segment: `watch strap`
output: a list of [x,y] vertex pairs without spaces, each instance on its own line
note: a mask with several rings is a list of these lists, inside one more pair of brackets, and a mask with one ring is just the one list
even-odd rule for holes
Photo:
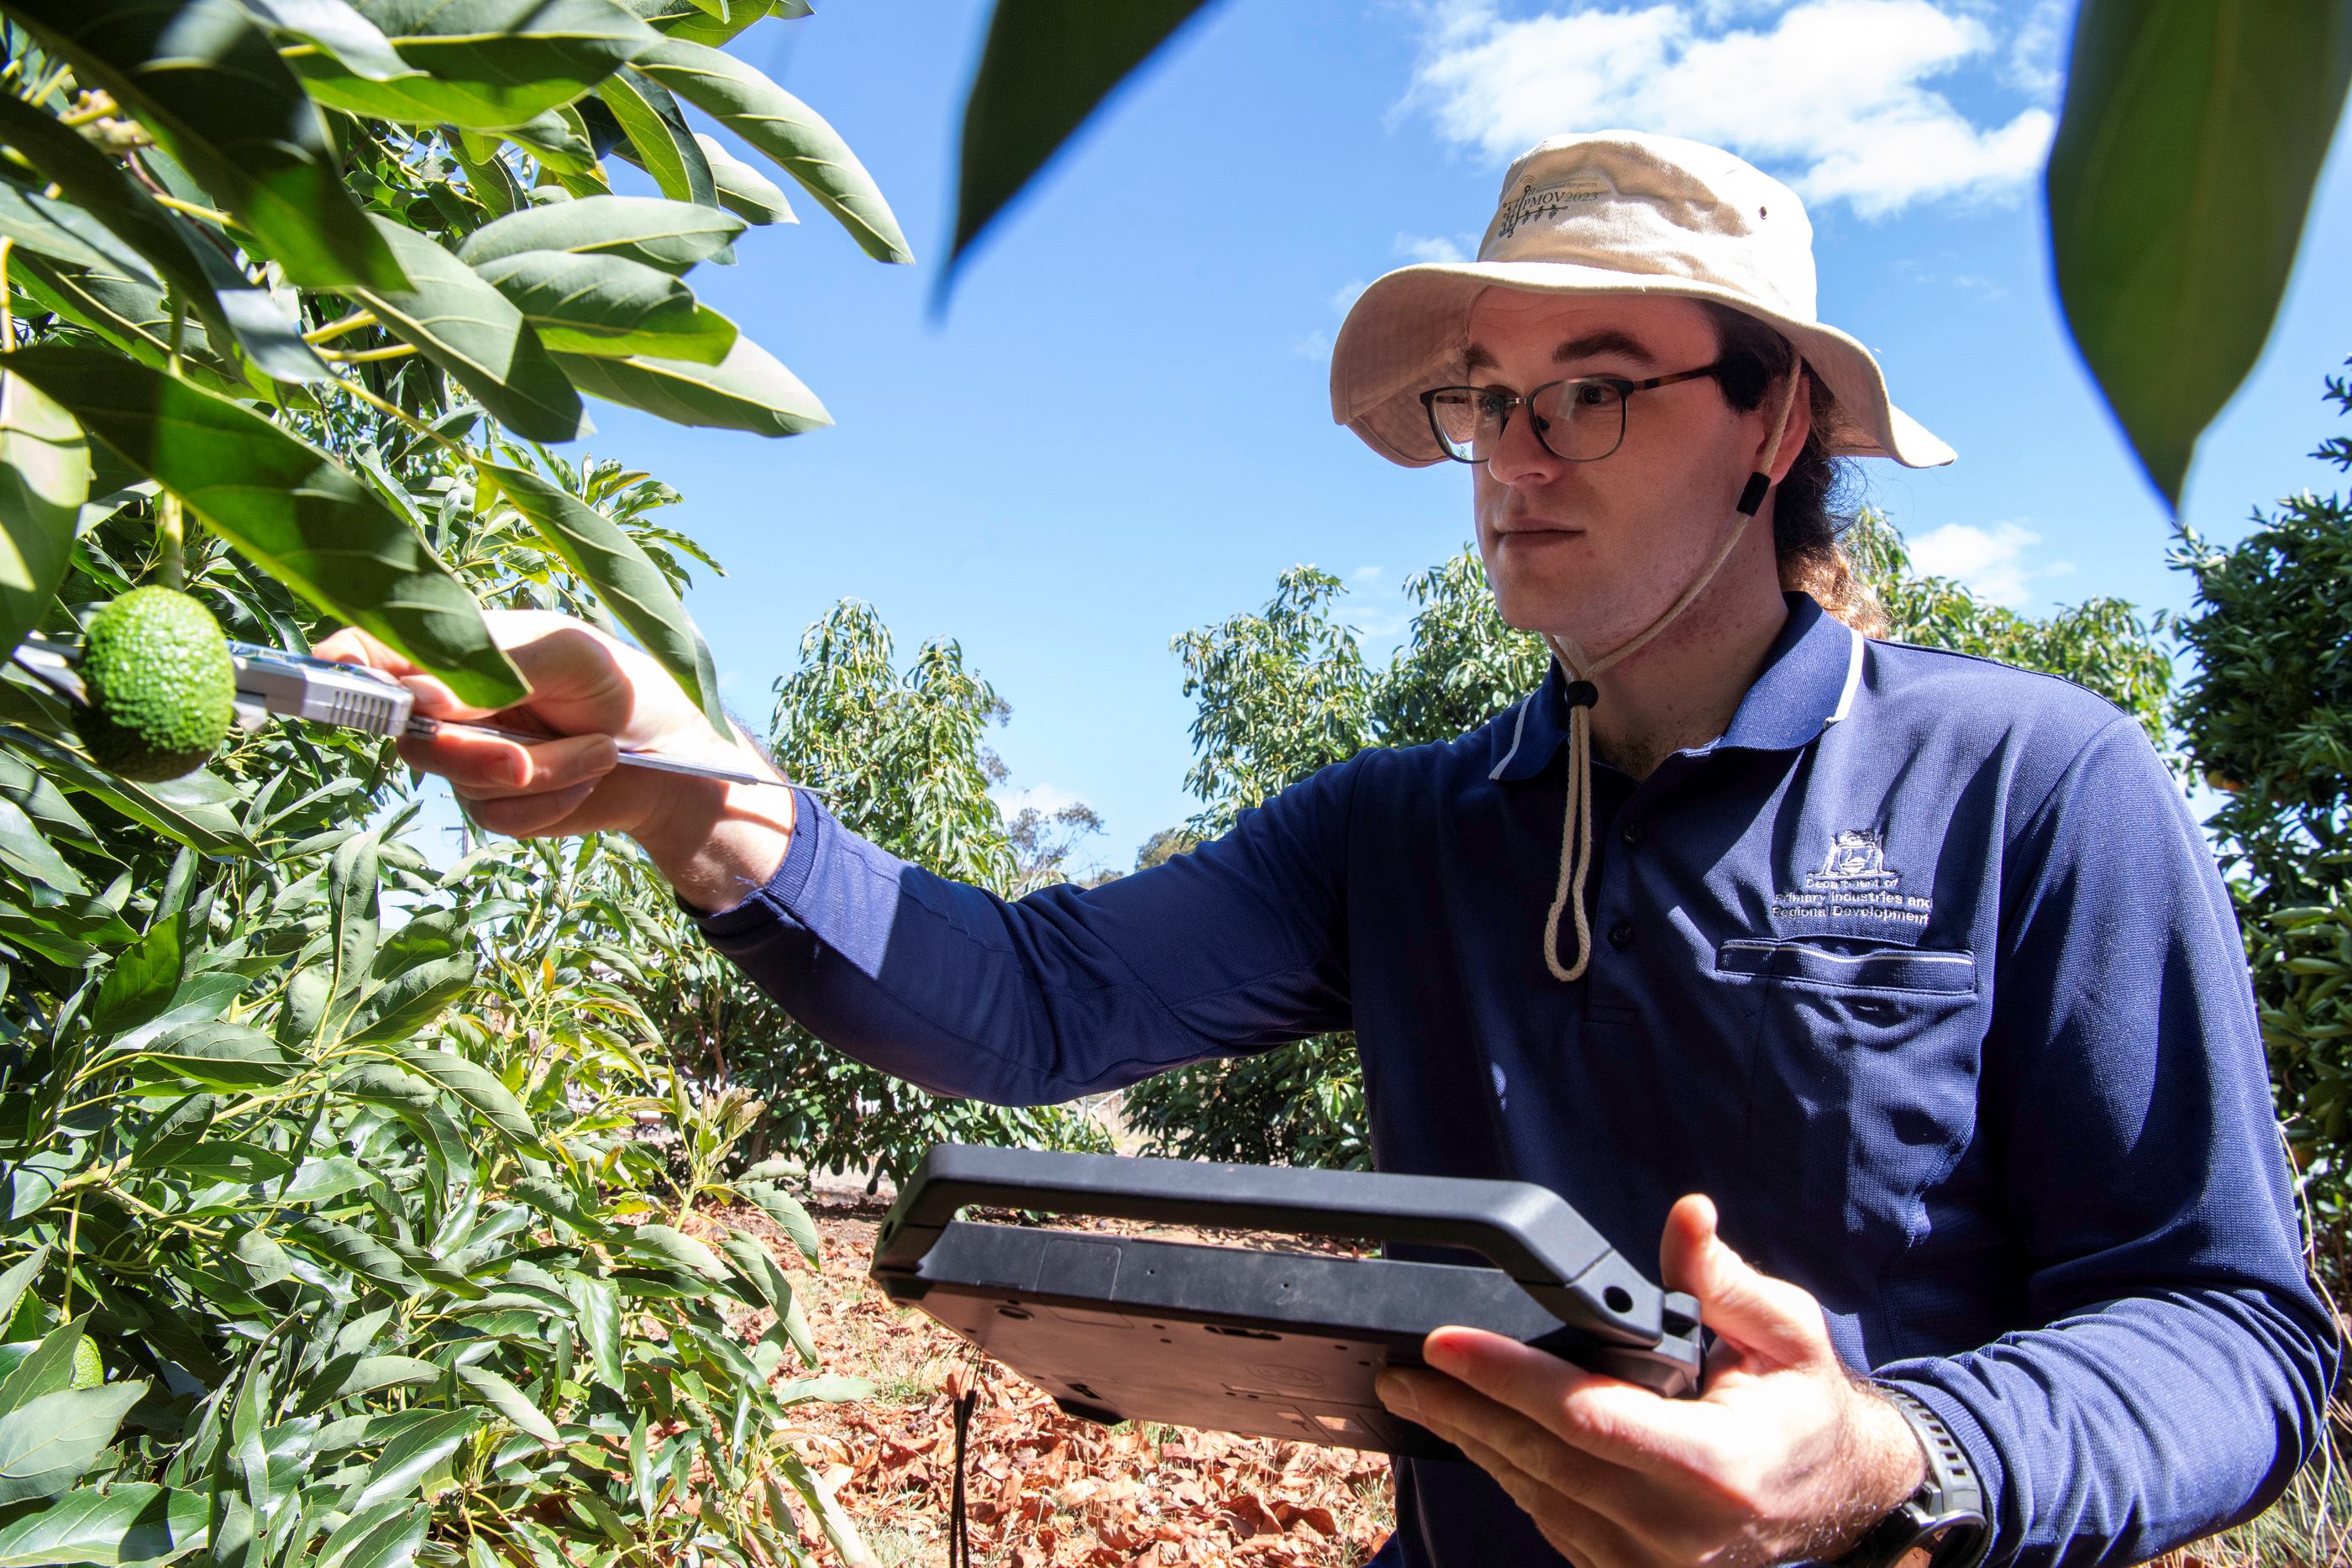
[[1933,1536],[1931,1568],[1978,1568],[1990,1550],[1991,1533],[1982,1483],[1949,1427],[1930,1407],[1903,1387],[1875,1381],[1872,1386],[1904,1418],[1920,1442],[1927,1474],[1917,1490],[1865,1537],[1854,1551],[1840,1560],[1840,1568],[1889,1568]]

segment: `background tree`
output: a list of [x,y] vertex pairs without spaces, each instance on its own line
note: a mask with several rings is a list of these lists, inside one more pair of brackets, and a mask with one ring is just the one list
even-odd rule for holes
[[[673,1066],[646,936],[676,920],[667,895],[625,843],[491,844],[439,874],[401,836],[411,814],[390,747],[347,731],[282,727],[236,736],[209,768],[166,785],[127,784],[88,760],[68,704],[11,667],[0,694],[0,1562],[404,1564],[805,1561],[796,1512],[837,1533],[840,1515],[781,1435],[793,1405],[859,1392],[821,1374],[785,1269],[760,1236],[816,1243],[781,1166],[727,1173],[757,1106]],[[621,466],[548,452],[584,431],[583,392],[680,421],[785,435],[826,420],[809,389],[695,296],[684,275],[788,211],[781,190],[695,127],[680,100],[742,136],[883,259],[908,259],[887,205],[821,118],[719,48],[771,9],[604,0],[126,4],[0,0],[0,648],[34,631],[70,640],[94,608],[138,582],[183,583],[236,637],[302,649],[330,623],[361,624],[481,704],[513,702],[525,688],[487,632],[478,602],[551,604],[624,630],[720,723],[709,655],[679,601],[692,542],[649,519],[675,493]],[[607,156],[641,163],[661,196],[612,195]]]
[[[940,875],[1013,897],[1043,872],[1034,862],[1024,869],[1007,822],[987,790],[1003,770],[983,743],[986,727],[1010,711],[989,685],[966,668],[956,643],[926,642],[903,672],[895,665],[893,638],[870,606],[845,601],[803,634],[799,668],[776,681],[771,744],[778,762],[794,778],[824,793],[830,808],[850,831]],[[816,1169],[869,1169],[874,1185],[907,1175],[934,1144],[950,1141],[1108,1150],[1106,1131],[1081,1107],[1009,1108],[939,1096],[837,1053],[771,1007],[734,1048],[731,1071],[767,1102],[761,1136]]]
[[[2172,560],[2195,581],[2197,611],[2177,623],[2181,641],[2197,661],[2177,704],[2182,746],[2223,803],[2209,823],[2224,852],[2245,935],[2279,1104],[2313,1199],[2327,1225],[2340,1225],[2352,1186],[2352,501],[2307,492],[2285,498],[2233,547],[2218,547],[2183,528]],[[2352,442],[2338,434],[2325,440],[2315,455],[2352,470]],[[2334,376],[2325,390],[2339,416],[2352,410],[2352,384]]]

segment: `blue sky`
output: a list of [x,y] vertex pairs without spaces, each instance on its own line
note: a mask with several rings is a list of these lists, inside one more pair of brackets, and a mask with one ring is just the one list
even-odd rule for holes
[[[748,233],[738,267],[698,270],[695,287],[818,391],[837,425],[788,441],[675,428],[597,402],[592,450],[655,471],[687,495],[670,518],[717,553],[730,575],[699,580],[688,604],[710,638],[731,706],[764,724],[770,680],[793,662],[800,630],[842,596],[876,603],[901,642],[951,635],[1015,710],[992,742],[1034,800],[1086,800],[1108,822],[1092,858],[1124,868],[1142,839],[1187,815],[1188,720],[1171,636],[1263,601],[1284,566],[1310,560],[1351,580],[1350,617],[1383,659],[1405,618],[1398,583],[1468,538],[1467,476],[1392,468],[1328,421],[1328,343],[1355,288],[1394,265],[1475,245],[1511,154],[1548,131],[1619,123],[1722,141],[1799,186],[1815,223],[1822,315],[1878,351],[1898,402],[1960,451],[1958,465],[1922,474],[1871,464],[1871,492],[1932,563],[2028,612],[2102,593],[2181,608],[2183,583],[2162,564],[2168,524],[2066,340],[2048,283],[2038,177],[2073,9],[2070,0],[1223,0],[1121,96],[967,266],[943,320],[929,308],[950,228],[958,109],[986,22],[981,0],[824,0],[811,20],[761,22],[734,47],[829,118],[877,178],[920,258],[913,268],[872,264],[808,201],[800,225]],[[2208,534],[2234,537],[2254,504],[2334,478],[2305,455],[2329,430],[2319,382],[2352,353],[2352,296],[2319,286],[2352,263],[2352,172],[2338,136],[2286,308],[2260,369],[2203,443],[2183,517]]]

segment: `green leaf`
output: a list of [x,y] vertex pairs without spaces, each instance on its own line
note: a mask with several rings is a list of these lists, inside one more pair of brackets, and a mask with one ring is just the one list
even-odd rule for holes
[[551,1448],[562,1443],[562,1436],[554,1423],[513,1383],[488,1367],[462,1365],[457,1369],[458,1379],[475,1395],[522,1431]]
[[712,1283],[724,1282],[729,1273],[717,1256],[702,1243],[669,1226],[648,1224],[618,1233],[617,1239],[624,1250],[650,1260],[661,1266],[694,1275]]
[[231,1090],[261,1087],[283,1082],[297,1065],[279,1044],[245,1025],[211,1020],[174,1027],[128,1054],[124,1064],[136,1082],[192,1081],[210,1088]]
[[463,262],[426,236],[388,220],[375,217],[377,227],[416,286],[408,291],[352,290],[397,335],[413,345],[472,392],[494,417],[519,434],[540,441],[568,441],[589,431],[578,395],[517,308]]
[[743,1181],[734,1184],[735,1192],[783,1228],[803,1257],[814,1266],[819,1264],[822,1241],[813,1219],[798,1200],[780,1187],[766,1182]]
[[310,1568],[396,1568],[413,1562],[430,1522],[430,1512],[404,1501],[381,1503],[354,1513],[327,1537]]
[[97,221],[73,204],[24,190],[0,179],[0,236],[12,240],[17,248],[74,267],[116,267],[144,274],[137,256]]
[[328,1363],[304,1395],[305,1406],[314,1409],[344,1399],[354,1398],[389,1387],[429,1385],[439,1382],[444,1370],[434,1362],[400,1354],[344,1354]]
[[330,864],[329,905],[333,939],[330,950],[332,964],[330,997],[354,996],[372,968],[379,935],[378,910],[379,872],[374,835],[361,833],[337,847]]
[[784,192],[754,167],[734,157],[716,138],[697,131],[694,138],[710,169],[719,204],[756,226],[797,222]]
[[422,74],[392,80],[369,80],[324,55],[297,56],[289,61],[319,101],[352,113],[413,124],[447,122],[476,131],[514,128],[581,97],[629,59],[658,41],[658,35],[610,0],[362,0],[361,13],[388,38],[401,59]]
[[265,34],[229,0],[184,0],[167,6],[143,0],[10,0],[9,9],[73,62],[85,87],[103,86],[154,135],[167,152],[245,225],[295,284],[326,289],[361,284],[393,290],[406,286],[398,266],[343,185],[326,123]]
[[344,1507],[350,1512],[403,1497],[415,1489],[428,1471],[452,1453],[480,1425],[480,1417],[472,1411],[457,1411],[440,1416],[409,1428],[386,1445],[380,1457],[357,1483]]
[[664,195],[673,201],[718,205],[712,169],[670,92],[658,82],[625,66],[600,85],[598,96],[627,137],[635,159],[652,176]]
[[619,1295],[610,1282],[567,1270],[562,1277],[563,1291],[578,1308],[578,1322],[590,1347],[592,1366],[603,1385],[615,1394],[625,1394],[622,1331]]
[[106,1449],[123,1416],[145,1394],[149,1385],[142,1380],[47,1394],[0,1417],[0,1505],[58,1495],[73,1487]]
[[352,74],[373,82],[424,74],[400,58],[390,41],[377,26],[343,0],[240,0],[246,10],[275,35],[325,52]]
[[522,1104],[501,1082],[482,1066],[463,1056],[414,1047],[401,1052],[401,1061],[413,1070],[430,1078],[511,1141],[528,1149],[539,1145],[539,1135]]
[[17,1409],[38,1398],[70,1388],[74,1383],[76,1351],[84,1339],[84,1318],[77,1318],[50,1331],[0,1382],[0,1415]]
[[88,499],[90,474],[88,444],[79,426],[58,405],[20,377],[0,376],[0,648],[14,649],[45,614],[58,588],[70,558],[79,507]]
[[285,1239],[360,1277],[372,1281],[401,1297],[422,1291],[425,1283],[394,1253],[363,1230],[314,1215],[306,1215],[286,1227]]
[[20,99],[0,93],[0,140],[11,145],[132,250],[214,329],[216,342],[238,340],[257,366],[284,381],[303,382],[327,379],[330,371],[261,288],[256,287],[214,244],[162,206],[113,160],[72,129]]
[[39,1274],[48,1257],[49,1248],[43,1244],[0,1274],[0,1325],[6,1324],[16,1312],[19,1300]]
[[0,1568],[129,1568],[132,1565],[166,1563],[193,1550],[206,1535],[206,1503],[202,1494],[146,1484],[119,1484],[102,1491],[93,1488],[73,1491],[42,1510],[0,1526]]
[[720,50],[668,37],[635,60],[635,67],[708,112],[789,173],[845,225],[867,255],[887,262],[909,263],[914,260],[893,214],[860,162],[825,120],[759,72]]
[[342,1037],[344,1045],[389,1044],[406,1040],[435,1019],[470,988],[478,967],[473,954],[466,953],[417,965],[368,993],[352,1014]]
[[37,884],[62,893],[80,894],[89,892],[87,883],[54,849],[27,815],[14,801],[0,798],[0,862]]
[[[169,308],[159,282],[132,258],[131,267],[76,267],[30,256],[12,256],[11,272],[27,295],[64,319],[83,326],[139,362],[161,371],[171,359]],[[182,372],[188,380],[231,397],[251,398],[253,391],[212,358],[209,340],[200,325],[190,322],[182,334]]]
[[437,674],[466,703],[497,709],[521,700],[529,688],[493,641],[472,596],[401,519],[329,455],[236,403],[110,354],[47,344],[0,356],[0,369],[21,373],[73,414],[94,438],[175,493],[230,542],[320,607],[367,631]]
[[[165,1166],[198,1144],[209,1130],[217,1113],[218,1103],[211,1092],[198,1091],[184,1096],[150,1124],[131,1153],[131,1169],[149,1169]],[[0,1311],[0,1321],[5,1321],[5,1311]]]
[[814,1377],[788,1382],[777,1386],[772,1392],[779,1404],[787,1406],[806,1402],[840,1403],[862,1401],[872,1397],[872,1385],[866,1379],[824,1373]]
[[181,921],[159,919],[139,940],[117,955],[101,985],[91,1012],[92,1026],[101,1033],[110,1034],[130,1030],[161,1014],[179,987],[184,966]]
[[814,393],[762,347],[739,336],[722,361],[713,366],[648,355],[613,359],[560,353],[555,357],[580,390],[680,424],[742,430],[768,436],[792,435],[833,423]]
[[595,195],[525,209],[488,223],[467,236],[458,248],[459,259],[476,267],[528,250],[614,255],[677,276],[723,251],[746,226],[742,219],[714,208],[650,197]]
[[2045,176],[2055,277],[2072,334],[2154,484],[2176,507],[2197,439],[2252,367],[2268,335],[2293,266],[2316,179],[2352,79],[2352,9],[2338,0],[2086,0],[2077,16],[2063,110]]
[[517,307],[550,350],[600,356],[653,355],[705,363],[720,362],[738,337],[734,323],[698,302],[690,287],[670,274],[614,255],[528,250],[481,263],[475,269]]
[[536,472],[477,458],[476,472],[520,512],[557,554],[595,588],[600,599],[646,652],[667,671],[702,711],[719,737],[731,739],[733,733],[720,700],[714,664],[709,647],[659,569],[627,533],[610,518]]

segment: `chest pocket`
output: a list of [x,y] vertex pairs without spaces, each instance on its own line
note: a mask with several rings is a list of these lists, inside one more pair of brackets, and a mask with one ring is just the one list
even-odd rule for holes
[[1983,1022],[1990,998],[1979,997],[1975,956],[1968,951],[1923,949],[1828,939],[1789,941],[1741,938],[1722,942],[1716,956],[1718,977],[1758,988],[1759,1037],[1753,1057],[1746,1133],[1759,1169],[1790,1213],[1843,1217],[1843,1234],[1822,1234],[1818,1245],[1898,1249],[1916,1239],[1926,1221],[1922,1192],[1950,1169],[1973,1132]]

